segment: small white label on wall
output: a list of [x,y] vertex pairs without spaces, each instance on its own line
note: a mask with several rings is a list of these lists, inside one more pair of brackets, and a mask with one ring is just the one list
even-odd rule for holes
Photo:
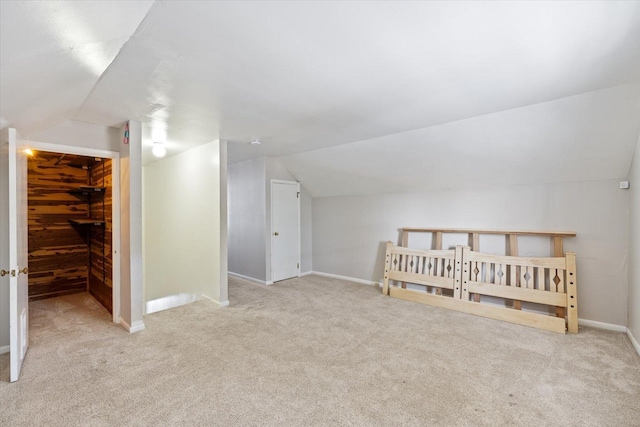
[[630,187],[630,182],[628,181],[621,181],[620,184],[620,189],[629,189]]

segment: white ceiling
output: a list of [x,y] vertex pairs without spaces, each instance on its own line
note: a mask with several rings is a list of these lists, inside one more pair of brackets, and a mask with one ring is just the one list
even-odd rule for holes
[[524,185],[557,182],[611,179],[622,179],[627,177],[640,132],[640,82],[583,94],[552,101],[435,126],[314,151],[279,157],[280,161],[305,187],[313,197],[429,191],[442,189]]
[[[230,162],[266,155],[283,156],[394,134],[534,104],[640,80],[640,2],[153,2],[1,2],[0,110],[1,126],[15,125],[24,136],[69,119],[113,126],[132,118],[146,124],[146,159],[151,139],[166,139],[170,155],[217,138],[228,140]],[[256,137],[264,142],[257,148],[247,143]]]

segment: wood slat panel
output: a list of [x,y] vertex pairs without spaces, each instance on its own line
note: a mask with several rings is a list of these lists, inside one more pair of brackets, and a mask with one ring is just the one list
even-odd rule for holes
[[390,271],[388,275],[390,280],[394,280],[417,284],[421,285],[432,286],[448,289],[453,289],[453,279],[441,277],[433,276],[427,276],[414,273],[393,271]]
[[520,288],[472,281],[468,283],[470,292],[491,296],[509,299],[513,299],[531,302],[556,306],[566,306],[566,295],[558,293],[525,288]]
[[[38,151],[28,162],[28,210],[29,244],[29,296],[31,300],[51,297],[89,290],[106,307],[111,311],[112,266],[111,251],[112,217],[112,162],[109,158],[90,171],[68,166],[69,162],[79,156],[68,155],[60,162],[61,154]],[[91,211],[92,218],[103,219],[107,222],[105,229],[105,254],[103,263],[102,248],[102,229],[71,225],[68,219],[86,219]],[[91,194],[91,204],[87,195],[69,193],[86,185],[105,186],[103,215],[103,194]],[[91,270],[89,266],[89,247],[91,247]],[[95,288],[91,290],[89,283]],[[105,280],[103,285],[103,271]]]
[[28,159],[28,216],[29,238],[28,244],[29,256],[29,299],[38,299],[71,293],[85,291],[87,286],[88,254],[85,235],[72,227],[68,222],[68,218],[83,218],[87,216],[88,206],[79,198],[69,194],[70,190],[87,184],[87,171],[68,167],[66,162],[55,165],[61,155],[56,153],[36,152],[35,156]]
[[503,263],[511,265],[536,267],[540,266],[548,268],[555,268],[564,270],[566,267],[566,261],[564,258],[550,257],[521,257],[505,256],[472,252],[469,253],[470,261],[474,261],[494,263]]
[[89,292],[112,313],[112,192],[112,159],[104,159],[101,163],[93,167],[90,172],[91,180],[91,185],[106,188],[103,195],[91,195],[91,217],[97,219],[105,221],[105,227],[91,227],[91,262],[89,280]]

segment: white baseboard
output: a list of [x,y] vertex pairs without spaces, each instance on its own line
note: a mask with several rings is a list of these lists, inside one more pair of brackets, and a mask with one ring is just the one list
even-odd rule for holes
[[142,320],[140,320],[134,322],[129,331],[131,333],[135,333],[141,331],[145,329],[145,325]]
[[356,278],[345,276],[315,271],[312,271],[305,274],[314,274],[326,277],[337,279],[354,282],[369,285],[378,286],[382,286],[382,283],[373,281]]
[[626,332],[628,337],[639,356],[640,356],[640,345],[634,336],[629,328],[626,328]]
[[311,270],[306,272],[300,273],[300,277],[306,276],[315,273]]
[[262,281],[262,280],[236,273],[228,271],[228,274],[235,277],[253,282],[264,285],[270,285],[274,283],[271,281]]
[[165,310],[174,308],[189,304],[200,300],[201,296],[196,294],[184,293],[171,295],[146,302],[145,307],[145,314],[150,314]]
[[599,329],[607,330],[612,331],[626,333],[627,329],[626,326],[619,325],[590,320],[586,319],[581,319],[581,317],[578,321],[579,325],[591,327]]
[[120,323],[130,334],[135,333],[141,331],[145,329],[145,325],[144,324],[141,320],[133,322],[133,326],[129,325],[124,319],[120,319]]
[[228,300],[221,302],[218,301],[205,295],[202,295],[202,297],[210,301],[216,305],[221,308],[229,305],[229,301]]
[[10,351],[10,347],[11,346],[8,345],[0,347],[0,354],[2,354],[9,353]]

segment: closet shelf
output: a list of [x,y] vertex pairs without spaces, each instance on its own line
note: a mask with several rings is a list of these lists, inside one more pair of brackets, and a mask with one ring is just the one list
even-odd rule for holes
[[104,194],[106,189],[105,187],[89,186],[83,186],[70,190],[69,191],[70,194],[81,195],[100,194]]
[[68,219],[69,222],[74,225],[83,226],[95,226],[104,227],[105,225],[105,221],[103,220],[88,218],[80,218],[78,219]]
[[89,170],[97,164],[102,162],[102,158],[86,157],[82,157],[78,156],[70,162],[69,162],[68,166],[82,169]]

